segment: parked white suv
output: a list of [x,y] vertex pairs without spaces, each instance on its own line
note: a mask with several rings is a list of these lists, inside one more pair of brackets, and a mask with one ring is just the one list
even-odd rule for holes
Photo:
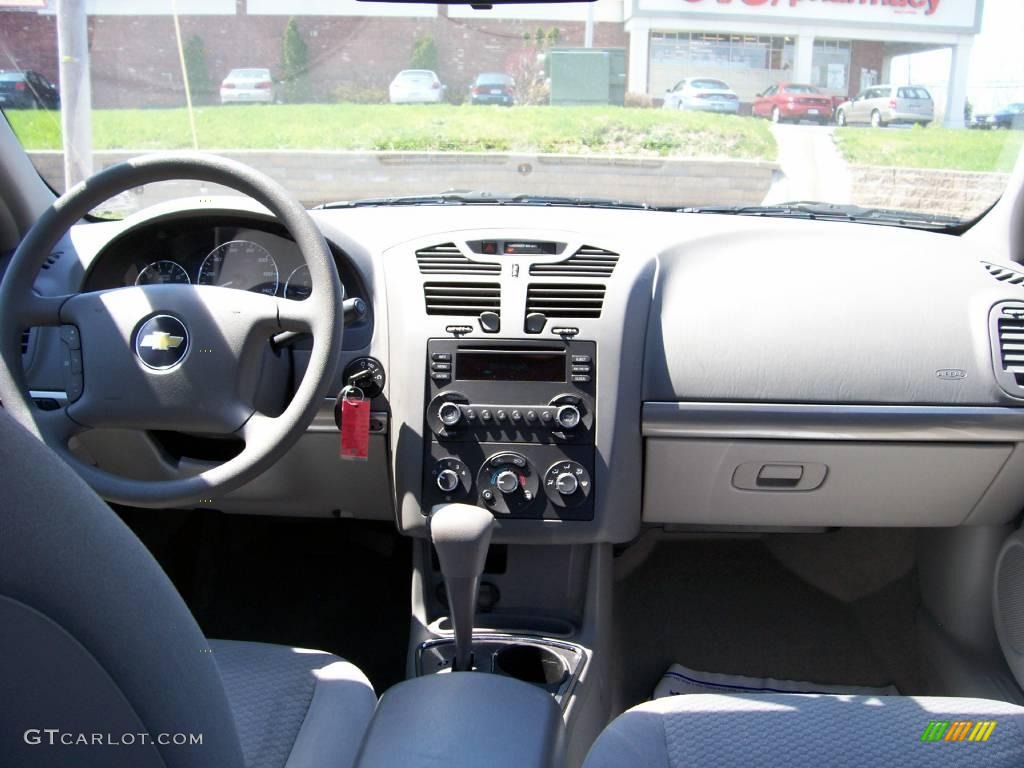
[[877,128],[892,124],[914,124],[927,125],[934,120],[934,102],[928,90],[920,86],[877,85],[863,90],[852,99],[840,104],[836,111],[836,123],[840,126],[861,123]]

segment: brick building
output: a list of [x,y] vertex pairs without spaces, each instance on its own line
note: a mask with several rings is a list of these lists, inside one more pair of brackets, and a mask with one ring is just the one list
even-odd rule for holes
[[[810,82],[834,95],[848,96],[871,84],[887,80],[893,56],[939,48],[953,49],[946,122],[955,123],[961,110],[948,107],[965,99],[969,50],[981,24],[982,0],[600,0],[594,4],[594,46],[628,48],[628,91],[658,96],[680,78],[697,74],[728,81],[744,102],[780,79]],[[513,61],[536,52],[535,34],[557,30],[558,45],[583,45],[587,3],[499,6],[487,12],[454,5],[368,3],[342,0],[176,0],[184,38],[200,35],[210,77],[218,82],[231,68],[245,66],[279,68],[282,33],[290,15],[295,17],[310,53],[310,81],[315,99],[330,102],[340,91],[383,90],[394,73],[408,66],[416,38],[431,35],[439,52],[439,75],[456,95],[481,71],[507,71]],[[97,107],[174,106],[183,104],[183,91],[169,0],[89,0],[89,37],[92,57],[93,101]],[[56,79],[57,61],[53,0],[23,0],[44,7],[0,10],[0,41],[7,59]]]

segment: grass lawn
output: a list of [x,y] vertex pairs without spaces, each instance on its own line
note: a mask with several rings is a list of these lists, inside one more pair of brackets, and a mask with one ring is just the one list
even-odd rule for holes
[[897,129],[892,128],[879,130],[852,127],[836,129],[836,143],[845,159],[852,164],[972,171],[1011,171],[1024,143],[1024,131],[994,131],[956,130],[932,126],[927,128]]
[[[501,152],[531,152],[700,158],[775,159],[777,147],[765,121],[722,115],[613,107],[477,107],[444,105],[414,106],[335,104],[303,105],[245,105],[200,107],[195,113],[200,147],[207,149],[312,149]],[[185,109],[134,110],[96,110],[93,114],[94,148],[146,150],[192,147]],[[58,114],[37,111],[8,111],[7,116],[26,149],[61,149]]]

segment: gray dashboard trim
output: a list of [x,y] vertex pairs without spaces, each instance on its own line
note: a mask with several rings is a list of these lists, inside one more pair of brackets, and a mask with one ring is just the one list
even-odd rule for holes
[[846,405],[688,402],[644,402],[642,414],[642,433],[644,437],[747,439],[963,442],[1024,442],[1024,408],[994,407]]

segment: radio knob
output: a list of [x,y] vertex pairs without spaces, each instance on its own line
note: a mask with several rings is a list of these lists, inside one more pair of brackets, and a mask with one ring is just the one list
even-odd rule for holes
[[556,488],[559,493],[564,496],[572,496],[578,489],[579,483],[576,477],[570,473],[566,472],[558,475],[556,482]]
[[459,484],[459,476],[453,469],[444,469],[439,472],[436,479],[437,486],[442,491],[446,493],[450,493],[458,488]]
[[438,417],[445,426],[451,427],[457,425],[462,419],[462,412],[457,404],[450,402],[446,402],[441,404],[438,410]]
[[578,408],[573,405],[564,405],[559,407],[556,413],[556,421],[563,429],[572,429],[578,426],[581,420],[581,414]]
[[510,494],[519,488],[519,479],[516,473],[509,470],[500,471],[495,479],[495,486],[504,494]]

